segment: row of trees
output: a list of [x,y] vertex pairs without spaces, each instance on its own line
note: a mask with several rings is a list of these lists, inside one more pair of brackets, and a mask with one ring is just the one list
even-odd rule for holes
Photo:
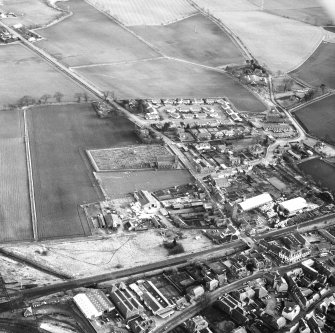
[[[26,95],[20,98],[16,103],[12,104],[8,104],[6,108],[9,109],[14,109],[18,107],[21,107],[35,105],[47,104],[52,97],[56,103],[61,103],[65,95],[64,94],[60,92],[56,92],[56,93],[52,95],[50,94],[46,94],[42,95],[39,99],[37,99],[29,95]],[[74,94],[74,100],[79,103],[82,101],[87,102],[89,101],[89,96],[86,92],[82,92],[82,93],[79,92]]]

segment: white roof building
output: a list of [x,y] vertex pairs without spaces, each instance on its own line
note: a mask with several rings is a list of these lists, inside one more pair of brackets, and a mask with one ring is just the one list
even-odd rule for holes
[[110,312],[115,309],[113,304],[101,290],[95,290],[95,289],[85,293],[80,293],[74,296],[73,299],[75,303],[81,311],[85,316],[86,318],[91,319],[95,318],[100,317],[103,313]]
[[270,194],[266,192],[262,194],[245,200],[245,201],[239,203],[239,207],[244,211],[248,211],[269,203],[272,202],[272,198]]
[[279,208],[287,215],[291,215],[297,212],[302,209],[307,207],[308,205],[305,199],[301,197],[296,197],[298,198],[291,199],[283,202],[279,204]]

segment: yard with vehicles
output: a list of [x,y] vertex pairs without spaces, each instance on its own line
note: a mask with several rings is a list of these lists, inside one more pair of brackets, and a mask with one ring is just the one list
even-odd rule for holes
[[60,92],[62,96],[61,101],[74,101],[74,93],[83,93],[84,90],[71,80],[55,69],[49,64],[40,58],[23,46],[19,44],[8,45],[0,46],[0,85],[1,97],[0,108],[5,105],[12,104],[17,104],[22,97],[27,96],[37,101],[44,95],[50,95],[49,102],[55,102],[54,96],[56,92]]
[[222,71],[218,71],[187,63],[183,61],[179,61],[167,59],[158,59],[147,61],[111,65],[93,66],[77,68],[75,72],[86,77],[98,87],[102,90],[106,90],[113,91],[117,99],[129,99],[136,98],[140,99],[155,98],[188,98],[193,97],[202,98],[212,96],[226,96],[235,105],[238,110],[249,111],[263,111],[267,108],[258,98],[245,88],[238,82],[234,80]]
[[[297,21],[268,13],[263,11],[255,10],[247,10],[229,9],[225,8],[225,1],[203,4],[209,13],[218,19],[234,33],[235,33],[242,42],[261,65],[264,64],[269,69],[274,72],[281,71],[285,72],[291,70],[300,64],[317,46],[325,34],[325,32],[321,27],[317,27]],[[232,7],[236,4],[234,0]]]
[[2,0],[2,6],[0,2],[0,11],[7,12],[15,14],[16,17],[11,16],[5,19],[5,23],[12,25],[18,24],[20,23],[28,27],[34,27],[43,26],[62,16],[64,14],[60,11],[55,9],[48,5],[48,1],[42,0]]
[[187,170],[176,169],[172,170],[143,171],[115,172],[107,172],[97,173],[96,176],[105,193],[111,198],[116,198],[123,197],[138,190],[157,191],[157,190],[170,187],[184,184],[192,182],[192,176]]
[[71,104],[72,105],[38,107],[29,110],[27,114],[29,131],[35,195],[38,230],[38,234],[40,239],[90,235],[90,230],[79,206],[85,202],[93,202],[104,198],[95,183],[90,164],[85,153],[86,148],[103,148],[136,143],[136,138],[134,134],[132,125],[125,118],[98,118],[90,104]]
[[33,233],[31,220],[28,181],[28,176],[24,138],[24,121],[22,111],[0,111],[0,122],[2,126],[0,133],[0,221],[1,227],[0,238],[0,242],[12,241],[31,240],[33,237]]
[[168,25],[152,26],[139,26],[131,27],[132,30],[156,47],[164,54],[168,56],[179,58],[206,65],[215,67],[233,63],[238,64],[244,63],[244,58],[238,48],[227,34],[223,31],[214,23],[210,20],[202,15],[198,14]]
[[297,69],[290,73],[291,75],[300,79],[304,81],[310,85],[318,87],[322,84],[324,84],[328,87],[335,88],[335,72],[331,69],[335,68],[335,44],[331,43],[323,42],[311,56]]
[[334,112],[335,96],[333,95],[313,103],[305,107],[294,112],[294,116],[298,119],[305,129],[312,135],[331,143],[335,144],[335,114]]
[[151,0],[149,4],[146,0],[132,0],[128,1],[116,0],[89,0],[89,2],[97,8],[114,17],[125,25],[127,26],[144,25],[157,25],[166,24],[188,17],[196,12],[195,8],[190,5],[187,0]]
[[38,30],[38,33],[46,39],[37,43],[37,45],[52,55],[60,61],[69,66],[88,65],[100,63],[108,63],[128,61],[132,61],[145,58],[153,58],[159,56],[156,52],[114,21],[84,1],[72,0],[58,4],[58,6],[66,9],[69,5],[69,9],[74,14],[61,22],[45,29]]

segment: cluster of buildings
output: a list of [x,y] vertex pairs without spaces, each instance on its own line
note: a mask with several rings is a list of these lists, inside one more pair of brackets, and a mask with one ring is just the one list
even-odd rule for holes
[[[16,37],[12,35],[14,34],[12,34],[4,28],[2,27],[0,27],[0,43],[4,43],[6,44],[17,41],[19,39]],[[0,17],[2,17],[3,13],[0,13]]]

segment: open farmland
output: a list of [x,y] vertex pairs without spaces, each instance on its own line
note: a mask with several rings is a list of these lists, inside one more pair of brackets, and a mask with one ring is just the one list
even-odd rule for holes
[[27,240],[31,240],[33,236],[30,211],[30,205],[28,185],[28,177],[25,150],[24,135],[24,125],[22,112],[18,111],[0,111],[0,118],[1,127],[0,136],[0,231],[0,242],[8,241]]
[[74,105],[39,107],[29,110],[28,117],[35,194],[38,228],[38,234],[41,239],[59,237],[89,235],[90,233],[86,219],[81,217],[78,206],[86,202],[93,202],[102,197],[93,184],[93,177],[91,168],[85,154],[85,148],[104,148],[116,146],[122,144],[132,144],[136,142],[135,137],[132,133],[132,126],[125,118],[109,118],[99,119],[89,104]]
[[40,41],[37,45],[42,48],[68,66],[74,66],[87,64],[108,63],[123,61],[131,61],[146,58],[156,57],[157,53],[148,46],[105,15],[84,1],[78,0],[72,0],[58,5],[69,8],[74,14],[60,23],[38,31],[38,33],[47,39]]
[[243,63],[244,59],[240,51],[227,34],[223,31],[214,23],[200,14],[171,24],[162,26],[140,26],[132,27],[132,30],[156,47],[164,54],[168,56],[184,59],[194,62],[212,66],[217,66],[234,63]]
[[[264,10],[276,15],[300,21],[319,26],[329,24],[331,20],[327,13],[321,5],[321,1],[317,0],[267,0],[264,3]],[[252,3],[260,8],[262,1],[260,0],[248,0]]]
[[172,97],[197,97],[199,98],[211,96],[227,96],[239,110],[254,111],[264,111],[266,108],[262,102],[236,81],[227,76],[225,73],[205,68],[201,66],[192,65],[182,61],[177,61],[165,59],[158,59],[158,60],[128,63],[114,65],[85,67],[77,68],[78,73],[86,77],[93,82],[102,90],[109,90],[114,92],[118,99],[141,98],[146,98],[155,97],[159,98]]
[[316,158],[301,163],[299,164],[299,168],[305,173],[308,175],[312,176],[312,178],[323,186],[326,187],[332,191],[335,191],[335,179],[334,175],[335,173],[335,169],[334,165],[332,165],[320,159]]
[[293,75],[313,86],[320,86],[322,83],[331,88],[335,88],[335,70],[334,72],[335,64],[335,44],[331,43],[327,43],[323,42],[308,60],[297,69],[291,73]]
[[62,12],[55,9],[47,5],[47,1],[43,0],[2,0],[2,6],[0,2],[0,11],[13,12],[18,17],[14,18],[12,17],[5,19],[5,22],[10,25],[20,23],[28,27],[32,27],[43,26],[51,22],[58,17],[63,15]]
[[335,111],[334,107],[335,103],[335,97],[334,95],[311,104],[295,112],[294,114],[297,118],[308,131],[313,135],[321,139],[326,139],[334,144],[335,142]]
[[179,20],[195,13],[197,11],[185,0],[150,0],[150,3],[146,0],[130,0],[126,1],[122,0],[89,0],[95,7],[113,16],[127,26],[142,25],[156,25],[167,24]]
[[208,2],[207,7],[210,13],[220,20],[239,37],[252,54],[261,64],[265,64],[271,71],[288,71],[299,65],[317,46],[324,36],[325,32],[322,28],[309,25],[298,21],[292,20],[257,10],[243,10],[225,8],[225,1],[215,2]]
[[[26,95],[30,96],[38,100],[42,95],[47,94],[53,95],[58,91],[64,94],[63,101],[74,101],[74,94],[78,92],[83,92],[83,89],[48,64],[22,45],[16,44],[0,46],[0,89],[1,93],[0,106],[8,104],[15,104],[21,98]],[[55,101],[51,97],[48,101]]]
[[257,10],[258,8],[257,3],[256,5],[251,2],[252,1],[246,0],[210,0],[212,1],[204,0],[192,0],[202,9],[207,10],[215,12],[226,11],[244,11]]
[[117,198],[122,197],[139,189],[151,191],[156,191],[162,189],[185,184],[192,182],[192,175],[186,170],[179,170],[176,169],[172,170],[143,171],[133,172],[107,172],[97,173],[96,176],[99,180],[107,195],[111,198]]

